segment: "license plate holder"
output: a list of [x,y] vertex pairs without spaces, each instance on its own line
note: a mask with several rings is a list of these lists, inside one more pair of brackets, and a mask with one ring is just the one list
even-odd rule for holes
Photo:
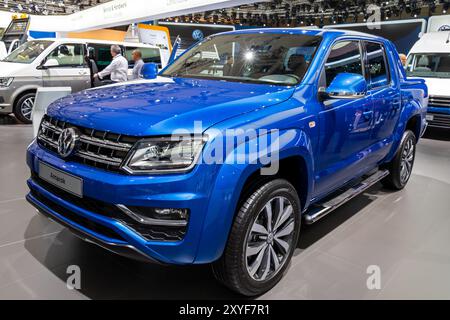
[[60,170],[46,164],[39,162],[39,177],[45,181],[58,188],[74,195],[80,198],[83,198],[83,179],[64,172]]

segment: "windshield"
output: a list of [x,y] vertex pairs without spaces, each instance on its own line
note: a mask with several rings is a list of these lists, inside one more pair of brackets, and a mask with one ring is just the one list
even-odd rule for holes
[[43,51],[47,49],[53,42],[51,41],[30,41],[25,43],[20,46],[4,59],[3,61],[7,62],[20,63],[28,64],[32,63],[35,59],[41,55]]
[[321,41],[321,37],[302,35],[272,34],[232,34],[215,36],[199,43],[179,58],[163,72],[162,76],[210,79],[216,79],[224,81],[231,81],[285,85],[295,85],[301,82]]
[[407,72],[408,76],[426,77],[441,78],[450,78],[450,53],[422,53],[418,54],[413,54],[409,56],[407,64]]

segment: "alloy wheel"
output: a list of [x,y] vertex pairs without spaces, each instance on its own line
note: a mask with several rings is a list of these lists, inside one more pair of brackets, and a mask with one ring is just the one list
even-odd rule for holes
[[286,197],[275,197],[268,201],[256,218],[248,234],[245,247],[247,273],[256,281],[265,281],[270,279],[276,275],[282,268],[286,262],[293,244],[293,238],[295,227],[295,214],[293,205]]
[[22,102],[21,107],[21,112],[24,117],[29,120],[31,120],[31,117],[35,99],[35,97],[29,97]]
[[406,143],[403,150],[401,160],[400,174],[400,178],[402,183],[406,183],[409,179],[411,175],[413,167],[414,159],[415,144],[414,143],[412,139],[411,139],[406,142]]

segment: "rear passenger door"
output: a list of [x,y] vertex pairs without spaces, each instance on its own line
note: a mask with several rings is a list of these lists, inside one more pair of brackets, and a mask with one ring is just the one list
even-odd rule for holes
[[[366,169],[366,156],[370,153],[366,151],[372,143],[371,135],[372,131],[373,105],[369,95],[359,99],[335,99],[325,100],[321,105],[322,109],[319,114],[319,125],[320,135],[317,165],[319,172],[316,178],[316,196],[320,196],[329,192],[340,186],[345,182],[363,173]],[[357,40],[341,40],[332,46],[323,70],[319,86],[326,89],[337,75],[343,73],[353,73],[365,76],[364,59],[361,42]]]
[[373,128],[372,135],[374,144],[383,141],[383,144],[379,144],[377,148],[373,148],[375,161],[380,160],[386,156],[390,149],[393,133],[399,119],[401,108],[401,97],[396,74],[392,75],[391,72],[395,72],[394,68],[390,68],[393,62],[389,62],[389,56],[387,55],[385,46],[380,42],[364,42],[366,54],[366,70],[368,77],[368,94],[371,96],[374,109]]

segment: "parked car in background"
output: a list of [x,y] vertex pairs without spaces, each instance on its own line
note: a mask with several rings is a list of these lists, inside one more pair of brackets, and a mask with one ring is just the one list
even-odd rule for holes
[[430,127],[450,129],[450,31],[441,31],[424,34],[418,42],[414,45],[409,54],[407,65],[407,76],[425,78],[429,90],[429,102],[427,118]]
[[61,99],[50,106],[41,126],[37,139],[28,148],[27,162],[31,172],[27,200],[43,214],[67,227],[80,237],[116,253],[142,260],[181,265],[212,263],[216,279],[233,290],[247,296],[261,295],[278,283],[287,269],[298,242],[302,220],[309,224],[314,223],[379,181],[392,190],[402,190],[410,180],[415,158],[416,144],[426,128],[427,88],[422,79],[408,80],[393,43],[385,39],[355,32],[312,29],[260,29],[224,33],[204,39],[164,69],[160,81],[142,81],[89,90]]
[[133,43],[123,43],[104,41],[80,39],[42,39],[26,42],[0,62],[0,113],[6,114],[13,113],[17,119],[24,123],[31,123],[31,114],[37,89],[41,87],[71,87],[74,93],[90,88],[100,86],[108,82],[108,78],[102,80],[94,79],[93,75],[107,67],[112,60],[109,47],[113,44],[121,45],[124,56],[129,60],[130,76],[134,63],[131,57],[132,50],[138,49],[142,50],[144,62],[158,63],[160,68],[164,67],[159,48],[148,45]]

